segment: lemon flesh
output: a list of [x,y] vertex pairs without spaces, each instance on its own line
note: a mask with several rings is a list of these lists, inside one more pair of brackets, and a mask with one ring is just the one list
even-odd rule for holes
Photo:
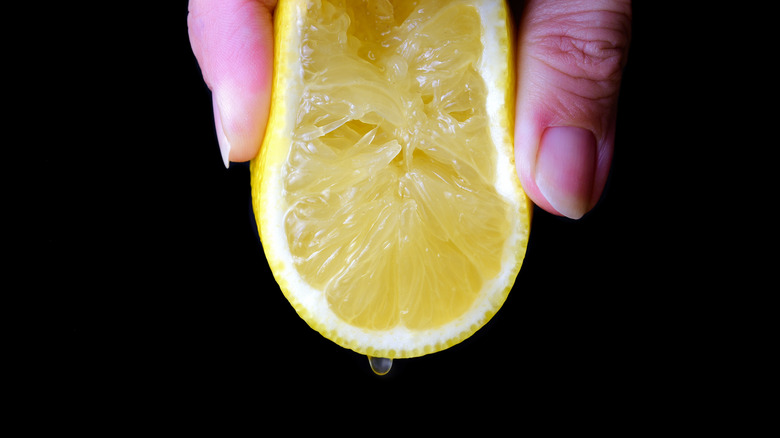
[[[511,151],[510,102],[504,93],[511,92],[506,7],[501,1],[344,1],[281,2],[277,10],[277,55],[271,117],[262,153],[252,166],[255,208],[267,258],[282,289],[306,322],[332,340],[362,353],[386,357],[408,357],[440,350],[464,339],[485,323],[505,299],[522,261],[528,232],[528,203],[515,177]],[[499,27],[485,25],[498,14]]]

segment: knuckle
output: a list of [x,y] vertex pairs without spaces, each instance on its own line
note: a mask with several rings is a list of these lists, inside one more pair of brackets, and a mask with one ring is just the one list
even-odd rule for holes
[[544,64],[555,72],[562,87],[574,93],[590,99],[596,99],[608,97],[616,93],[625,63],[630,36],[630,16],[624,13],[602,10],[593,10],[568,13],[545,17],[541,17],[535,22],[530,35],[531,56]]
[[570,35],[551,36],[548,40],[548,45],[552,60],[560,70],[573,76],[578,76],[598,82],[619,79],[622,68],[622,50],[609,40],[600,40],[584,39]]

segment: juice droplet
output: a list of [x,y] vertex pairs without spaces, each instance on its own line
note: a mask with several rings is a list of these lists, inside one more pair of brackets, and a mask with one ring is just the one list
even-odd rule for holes
[[372,370],[375,374],[380,375],[384,375],[388,373],[392,367],[393,359],[387,358],[380,358],[376,357],[368,356],[369,363]]

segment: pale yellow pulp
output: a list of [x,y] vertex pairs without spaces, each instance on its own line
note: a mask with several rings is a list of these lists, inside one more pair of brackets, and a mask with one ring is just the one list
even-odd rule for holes
[[503,246],[510,232],[510,204],[495,190],[496,154],[491,138],[485,106],[486,86],[476,69],[481,52],[480,17],[476,8],[448,1],[310,1],[302,31],[300,52],[304,70],[303,91],[289,154],[283,170],[284,197],[289,208],[285,216],[285,231],[296,269],[307,283],[326,294],[331,310],[349,324],[366,329],[385,330],[401,325],[411,329],[428,329],[447,323],[468,310],[485,284],[500,272]]

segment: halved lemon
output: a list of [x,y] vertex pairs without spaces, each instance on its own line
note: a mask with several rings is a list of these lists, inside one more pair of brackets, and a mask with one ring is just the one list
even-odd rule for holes
[[275,13],[275,60],[270,118],[261,151],[251,164],[253,203],[264,251],[275,277],[287,299],[310,326],[339,345],[370,356],[395,358],[419,356],[445,349],[469,337],[493,316],[504,302],[520,269],[527,244],[531,209],[514,170],[512,131],[514,86],[510,19],[505,2],[493,0],[280,0]]

